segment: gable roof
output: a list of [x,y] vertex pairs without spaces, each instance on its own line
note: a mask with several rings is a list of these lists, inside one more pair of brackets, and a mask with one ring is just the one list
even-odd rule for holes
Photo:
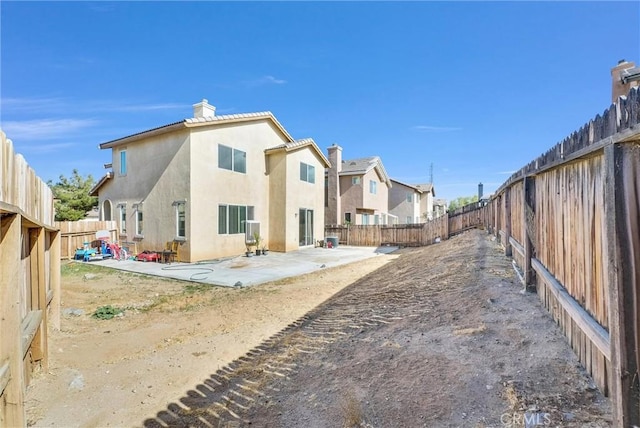
[[111,172],[107,172],[92,188],[89,192],[90,197],[91,196],[98,196],[99,194],[99,190],[107,181],[113,177],[113,173]]
[[396,183],[403,186],[410,188],[419,193],[423,193],[423,190],[416,186],[404,183],[395,179],[389,179],[394,183]]
[[381,160],[377,155],[372,157],[361,158],[349,160],[343,160],[339,175],[358,175],[365,174],[375,168],[382,179],[382,181],[386,183],[391,187],[391,181],[385,170]]
[[282,151],[289,152],[301,149],[306,147],[310,147],[318,156],[321,160],[325,168],[332,167],[329,161],[315,143],[312,138],[307,138],[305,139],[301,139],[291,142],[284,143],[270,148],[265,149],[264,153],[268,155],[273,152]]
[[435,196],[436,196],[434,187],[432,183],[427,183],[425,184],[416,184],[415,187],[419,189],[423,192],[431,192],[435,198]]
[[208,117],[190,118],[147,130],[103,143],[99,145],[99,149],[106,149],[136,141],[140,139],[163,134],[177,130],[182,129],[201,127],[225,124],[264,120],[270,120],[289,142],[296,142],[293,138],[277,120],[270,111],[262,112],[225,115],[219,115]]

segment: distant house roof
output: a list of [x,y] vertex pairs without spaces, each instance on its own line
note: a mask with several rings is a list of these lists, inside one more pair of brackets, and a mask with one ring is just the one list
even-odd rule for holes
[[90,197],[91,196],[98,196],[99,192],[98,192],[101,187],[110,179],[114,176],[112,172],[108,172],[97,182],[89,192]]
[[306,147],[310,147],[318,156],[322,160],[324,168],[329,168],[331,165],[329,161],[315,143],[312,138],[307,138],[305,139],[300,139],[293,142],[289,142],[285,143],[269,148],[265,149],[265,153],[268,154],[279,151],[283,151],[288,152],[298,150]]
[[447,203],[446,199],[438,198],[434,198],[433,204],[436,206],[445,206],[446,208]]
[[423,192],[431,192],[435,198],[435,191],[434,187],[432,183],[426,183],[424,184],[416,184],[415,187],[419,189]]
[[342,161],[342,166],[339,175],[358,175],[365,174],[375,168],[378,172],[383,181],[391,187],[391,181],[385,170],[380,157],[376,156],[373,157],[369,157]]
[[423,190],[419,188],[416,186],[412,185],[399,181],[395,179],[391,179],[392,182],[412,189],[419,193],[423,193]]
[[270,120],[289,142],[296,142],[293,138],[277,120],[270,111],[262,112],[225,115],[219,115],[207,117],[191,118],[154,128],[100,144],[100,149],[105,149],[114,147],[152,136],[164,134],[175,130],[198,127],[261,120]]

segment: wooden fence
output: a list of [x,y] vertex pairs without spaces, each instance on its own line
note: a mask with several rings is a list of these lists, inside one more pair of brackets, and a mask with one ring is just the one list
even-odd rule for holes
[[484,224],[503,244],[507,255],[511,256],[522,271],[525,284],[535,288],[541,300],[563,332],[580,360],[603,392],[611,396],[614,407],[614,427],[640,426],[640,128],[640,96],[635,89],[607,110],[540,157],[517,172],[497,190],[488,206]]
[[96,240],[96,232],[104,230],[109,232],[111,242],[117,242],[118,237],[116,221],[77,221],[73,222],[56,222],[56,226],[60,231],[61,251],[59,256],[63,259],[73,259],[76,248],[82,248],[85,242],[91,243]]
[[339,243],[347,245],[362,246],[378,246],[387,244],[405,246],[422,246],[434,243],[437,238],[444,239],[448,238],[448,219],[446,215],[427,223],[400,225],[334,225],[325,227],[325,236],[338,238]]
[[325,236],[338,238],[339,243],[346,245],[361,246],[378,246],[387,244],[397,246],[425,246],[430,245],[440,240],[445,240],[454,235],[472,228],[484,227],[490,215],[491,207],[482,204],[475,203],[459,208],[453,215],[447,214],[425,223],[393,225],[335,225],[325,226]]
[[50,322],[55,328],[60,328],[60,238],[54,223],[53,195],[50,189],[27,164],[22,156],[14,153],[12,142],[0,130],[0,356],[0,426],[26,426],[24,403],[24,392],[36,367],[46,374],[48,363],[48,342],[47,327]]
[[486,204],[476,203],[461,208],[440,219],[438,226],[426,224],[419,227],[354,226],[339,228],[327,228],[327,233],[339,236],[340,241],[352,245],[379,245],[386,242],[404,245],[426,245],[439,235],[443,240],[461,231],[481,225],[497,237],[521,271],[526,286],[536,290],[542,302],[562,330],[580,360],[603,392],[612,398],[614,414],[613,427],[640,426],[640,97],[639,89],[632,89],[628,96],[619,98],[618,102],[543,155],[518,171],[503,184]]

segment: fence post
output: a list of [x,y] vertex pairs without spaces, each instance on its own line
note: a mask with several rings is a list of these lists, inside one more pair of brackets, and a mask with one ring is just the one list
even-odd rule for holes
[[505,241],[504,245],[505,249],[505,256],[512,257],[512,249],[510,241],[511,233],[511,218],[510,187],[505,188],[505,198],[504,202],[505,210]]
[[523,196],[522,211],[524,230],[524,240],[523,244],[524,250],[524,272],[525,288],[529,287],[532,283],[533,279],[533,271],[531,265],[531,260],[533,257],[533,239],[535,239],[534,210],[533,204],[529,202],[535,198],[534,185],[534,181],[533,177],[524,177],[523,182]]
[[442,238],[444,239],[449,239],[450,235],[449,222],[449,215],[447,211],[444,216],[445,217],[444,222],[445,233],[445,237]]
[[611,372],[609,388],[613,406],[613,426],[625,427],[632,426],[640,426],[640,388],[638,380],[640,364],[640,321],[637,308],[640,307],[640,201],[637,196],[640,185],[640,146],[636,144],[614,144],[605,147],[604,153],[605,189],[605,230],[603,236],[606,236],[604,271],[609,285],[608,290],[609,304],[608,315],[611,350]]

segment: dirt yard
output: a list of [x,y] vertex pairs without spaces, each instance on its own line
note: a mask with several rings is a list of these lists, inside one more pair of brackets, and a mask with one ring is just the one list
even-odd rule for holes
[[[63,299],[65,309],[84,309],[85,315],[65,315],[61,332],[52,332],[50,373],[37,375],[27,394],[30,426],[160,426],[369,427],[515,427],[538,421],[540,426],[597,427],[610,425],[610,405],[585,374],[567,344],[534,294],[523,294],[508,259],[484,231],[471,231],[435,246],[398,252],[288,280],[242,289],[222,289],[101,270],[83,264],[64,266]],[[89,316],[97,307],[108,304],[128,308],[121,317],[100,321]]]

